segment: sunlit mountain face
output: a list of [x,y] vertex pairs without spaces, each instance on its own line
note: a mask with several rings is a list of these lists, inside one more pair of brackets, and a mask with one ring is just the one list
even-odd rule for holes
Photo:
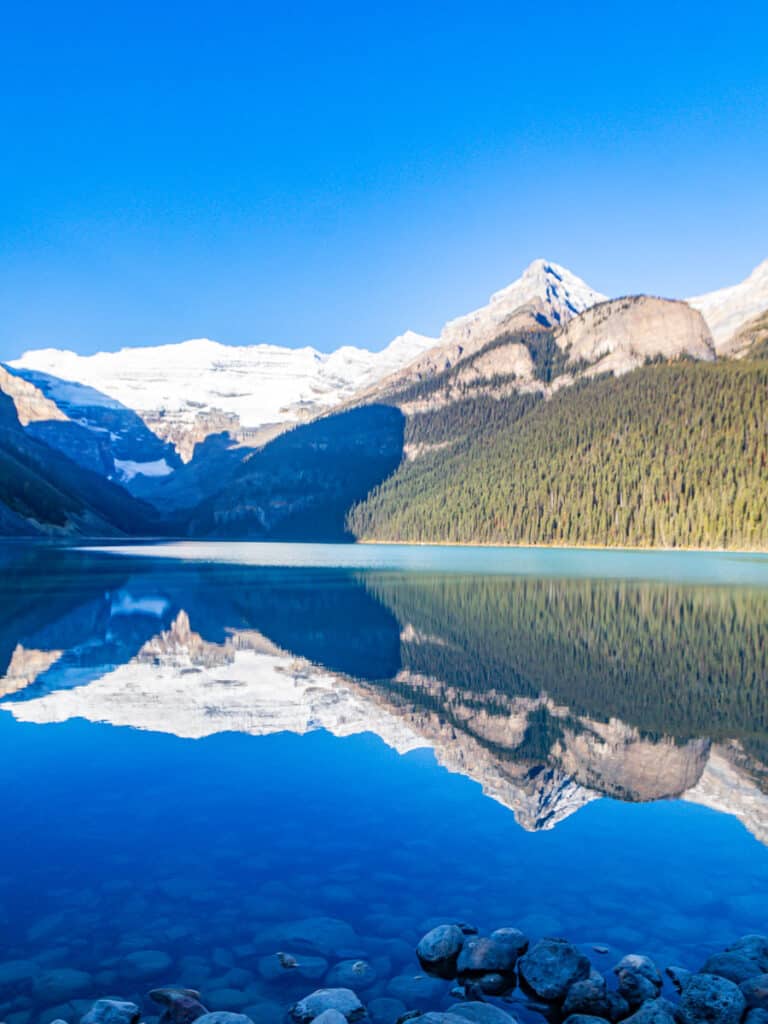
[[484,793],[508,809],[526,831],[548,830],[601,796],[624,802],[648,802],[677,797],[736,816],[760,842],[768,842],[768,770],[764,763],[768,730],[768,651],[762,637],[768,614],[768,591],[758,587],[693,586],[654,582],[184,564],[35,548],[4,552],[3,617],[0,627],[0,708],[20,722],[47,724],[79,719],[194,739],[232,731],[257,736],[325,730],[338,738],[372,732],[397,753],[430,748],[439,764],[480,784]]

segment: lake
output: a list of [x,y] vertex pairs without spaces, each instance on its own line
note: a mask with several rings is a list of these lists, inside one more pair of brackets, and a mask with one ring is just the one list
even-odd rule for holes
[[[511,924],[532,938],[561,934],[580,944],[603,972],[629,951],[690,968],[743,933],[765,930],[768,905],[768,557],[712,554],[267,544],[181,544],[96,550],[13,544],[0,546],[0,1020],[13,1024],[77,1020],[95,997],[115,994],[146,1004],[146,990],[162,982],[194,987],[207,1005],[278,1024],[290,1003],[319,987],[352,981],[380,1024],[393,1024],[398,1010],[451,1005],[451,983],[422,975],[413,950],[423,931],[442,921],[468,922],[483,931]],[[542,1019],[516,1002],[520,1020]],[[299,966],[285,967],[276,953],[293,956]]]

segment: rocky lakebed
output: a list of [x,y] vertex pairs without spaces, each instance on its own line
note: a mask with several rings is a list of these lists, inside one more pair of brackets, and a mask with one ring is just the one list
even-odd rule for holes
[[659,964],[640,952],[620,956],[609,945],[574,943],[558,936],[532,940],[516,927],[501,927],[484,936],[468,923],[430,920],[416,948],[400,937],[360,939],[351,926],[341,919],[318,917],[268,927],[249,943],[215,947],[207,957],[194,952],[174,958],[161,949],[123,948],[93,971],[58,965],[63,949],[47,949],[34,959],[11,959],[0,963],[0,1024],[349,1024],[366,1020],[373,1024],[533,1024],[545,1020],[553,1024],[598,1024],[624,1021],[645,1024],[768,1024],[768,935],[746,934],[699,964]]

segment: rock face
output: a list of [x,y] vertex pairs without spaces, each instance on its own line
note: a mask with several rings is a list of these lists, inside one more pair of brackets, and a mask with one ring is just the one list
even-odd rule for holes
[[715,359],[715,349],[709,329],[702,316],[684,303],[645,296],[635,296],[605,302],[591,308],[566,324],[556,334],[556,343],[568,356],[569,363],[575,367],[583,363],[589,364],[585,372],[588,377],[604,373],[623,374],[655,358],[674,359],[684,356],[709,361]]
[[733,355],[738,347],[736,343],[740,329],[751,320],[768,310],[768,259],[755,268],[751,274],[739,284],[687,299],[688,304],[702,313],[710,329],[717,352],[722,355]]
[[570,943],[563,939],[542,939],[525,955],[519,961],[520,982],[535,995],[547,1002],[558,1002],[564,999],[570,987],[576,982],[588,978],[590,971],[590,964],[588,958]]
[[10,372],[0,363],[0,390],[11,398],[14,403],[19,421],[25,427],[34,422],[45,421],[57,421],[64,422],[68,421],[67,415],[52,401],[44,396],[42,391],[33,384]]

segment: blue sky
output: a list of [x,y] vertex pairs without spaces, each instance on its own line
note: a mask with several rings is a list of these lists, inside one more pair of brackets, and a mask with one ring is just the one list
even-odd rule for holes
[[325,350],[347,342],[379,348],[405,327],[433,334],[447,318],[479,305],[538,255],[563,263],[603,292],[685,295],[737,282],[768,254],[768,14],[763,3],[562,3],[282,4],[80,4],[8,5],[0,34],[0,106],[3,141],[0,157],[0,359],[48,344],[84,352],[208,336],[227,343],[313,344]]

